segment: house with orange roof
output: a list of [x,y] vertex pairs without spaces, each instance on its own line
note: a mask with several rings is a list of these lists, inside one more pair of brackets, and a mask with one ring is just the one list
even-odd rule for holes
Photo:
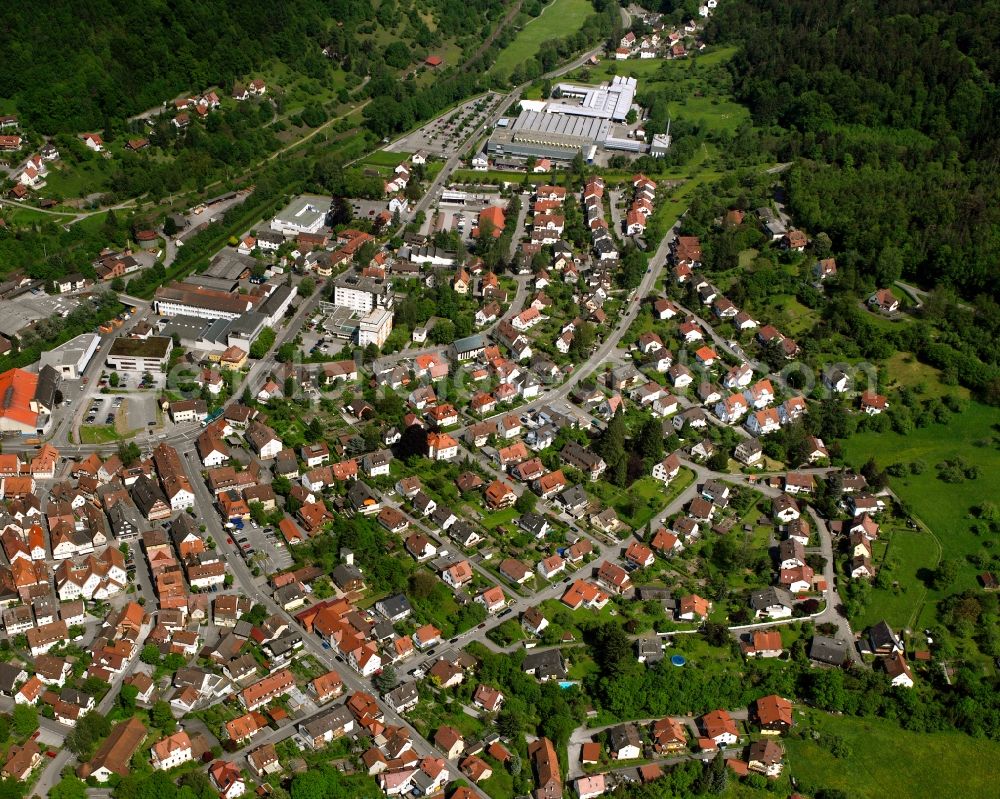
[[425,624],[417,629],[413,634],[412,638],[415,645],[420,649],[425,649],[438,643],[441,641],[441,631],[431,624]]
[[161,770],[165,771],[190,761],[193,759],[192,744],[187,732],[181,730],[156,742],[151,749],[151,764],[154,770]]
[[705,619],[709,614],[712,608],[712,603],[705,599],[695,594],[692,594],[682,597],[678,605],[678,619],[685,620]]
[[[492,769],[486,761],[476,755],[471,755],[460,762],[460,769],[464,775],[470,779],[473,783],[478,783],[491,777],[493,773]],[[458,794],[453,794],[452,799]]]
[[496,613],[506,607],[506,599],[503,590],[500,586],[494,586],[485,590],[476,597],[475,601],[485,606],[488,613]]
[[487,505],[492,510],[499,510],[513,506],[517,498],[516,494],[511,486],[499,480],[493,480],[487,487],[484,493],[484,499]]
[[610,597],[593,584],[583,580],[575,580],[561,597],[561,601],[574,611],[584,605],[589,609],[599,610],[606,605]]
[[559,469],[541,476],[533,482],[533,487],[542,499],[549,499],[555,496],[564,490],[568,483],[562,470]]
[[217,760],[211,764],[208,771],[212,784],[218,789],[221,799],[233,799],[244,794],[246,790],[246,785],[240,767],[231,761]]
[[735,722],[726,710],[716,710],[702,716],[698,723],[707,738],[711,739],[717,745],[731,745],[737,743],[739,739],[739,731]]
[[433,460],[439,461],[444,460],[451,460],[457,457],[458,453],[458,441],[453,437],[446,433],[434,433],[427,434],[428,457]]
[[472,232],[473,237],[478,238],[482,232],[487,231],[495,238],[499,238],[503,234],[506,223],[504,209],[498,206],[488,206],[479,213],[478,224]]
[[32,676],[24,683],[14,696],[15,704],[20,704],[35,705],[45,689],[45,684],[36,676]]
[[652,565],[655,559],[651,548],[637,541],[631,541],[626,549],[625,558],[631,563],[640,568],[646,568]]
[[239,695],[240,701],[247,710],[255,710],[288,691],[296,685],[293,673],[286,669],[282,669],[245,688]]
[[309,685],[315,695],[317,703],[321,704],[329,701],[337,697],[343,692],[344,686],[343,681],[338,672],[332,670],[313,679]]
[[780,696],[772,694],[758,699],[754,704],[752,709],[754,718],[764,734],[780,734],[789,730],[794,725],[792,703]]
[[463,586],[472,580],[473,574],[472,568],[468,560],[464,560],[451,566],[444,571],[441,578],[447,583],[454,588],[458,588]]
[[229,721],[224,726],[229,739],[239,744],[250,739],[260,731],[268,726],[266,717],[258,711],[252,711]]
[[297,514],[299,519],[308,533],[312,533],[319,529],[325,523],[334,517],[322,502],[313,502],[311,503],[306,503],[298,509]]

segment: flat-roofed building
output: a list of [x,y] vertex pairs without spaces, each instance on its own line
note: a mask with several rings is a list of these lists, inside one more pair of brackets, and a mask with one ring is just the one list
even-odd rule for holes
[[63,379],[78,379],[83,373],[99,346],[101,337],[95,333],[84,333],[53,349],[42,353],[40,359],[40,367],[51,366]]
[[375,308],[366,314],[360,321],[358,331],[358,345],[365,348],[369,343],[381,348],[393,330],[393,312],[385,308]]
[[286,236],[293,236],[304,233],[309,234],[315,234],[324,226],[330,202],[328,198],[305,195],[293,200],[270,221],[271,229]]
[[348,272],[336,278],[334,284],[334,305],[348,308],[358,313],[366,314],[376,308],[392,308],[393,302],[393,295],[390,282],[386,280],[362,275],[356,272]]
[[151,336],[145,339],[119,338],[113,342],[107,357],[107,366],[117,371],[142,372],[160,372],[165,370],[173,345],[171,337]]

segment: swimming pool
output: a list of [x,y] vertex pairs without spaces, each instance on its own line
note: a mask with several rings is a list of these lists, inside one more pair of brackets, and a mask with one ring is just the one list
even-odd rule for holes
[[559,681],[558,685],[562,690],[568,689],[578,684],[578,681]]
[[682,667],[686,664],[686,660],[683,655],[674,655],[670,658],[670,662],[676,667]]

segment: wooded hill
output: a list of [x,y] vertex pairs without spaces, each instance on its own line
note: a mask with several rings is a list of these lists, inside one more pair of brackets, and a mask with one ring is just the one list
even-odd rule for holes
[[707,28],[710,41],[733,41],[744,45],[731,65],[739,98],[751,108],[756,126],[779,135],[767,138],[777,160],[796,162],[788,177],[790,209],[799,223],[813,232],[823,230],[833,238],[834,248],[885,284],[900,276],[927,285],[950,285],[969,298],[981,293],[997,297],[1000,256],[1000,182],[998,178],[1000,95],[997,84],[1000,63],[1000,8],[987,0],[906,0],[817,3],[810,0],[725,0]]
[[[10,3],[4,10],[4,23],[0,28],[0,97],[13,99],[17,112],[41,133],[105,130],[112,121],[125,119],[187,91],[197,92],[214,85],[229,89],[234,80],[252,73],[274,59],[294,71],[322,81],[336,65],[365,76],[371,63],[400,69],[421,61],[430,49],[448,41],[477,48],[504,12],[503,0],[326,0],[285,0],[273,3],[233,0],[96,0],[80,3],[67,0],[47,0],[44,4]],[[323,56],[325,46],[335,55],[331,60]]]

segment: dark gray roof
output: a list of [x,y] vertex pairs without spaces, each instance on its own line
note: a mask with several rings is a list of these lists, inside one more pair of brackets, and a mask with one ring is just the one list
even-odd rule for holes
[[769,607],[776,605],[781,605],[787,607],[792,607],[794,603],[794,598],[790,591],[778,587],[772,586],[761,590],[752,592],[750,598],[750,605],[756,610],[764,610]]
[[406,596],[402,594],[397,595],[385,598],[376,603],[376,609],[388,618],[394,618],[400,614],[412,612],[412,608]]
[[585,491],[580,485],[575,485],[568,488],[559,495],[560,502],[566,507],[574,507],[578,505],[586,504],[589,500]]
[[534,513],[526,513],[518,518],[517,523],[522,529],[534,535],[539,535],[544,529],[548,522],[543,517]]
[[901,644],[897,636],[885,620],[883,620],[872,626],[869,632],[869,637],[873,650],[877,650],[885,648],[901,648]]
[[13,691],[16,683],[24,668],[10,663],[2,662],[0,665],[0,692],[10,695]]
[[811,643],[809,657],[813,660],[832,665],[841,666],[848,658],[848,644],[845,640],[831,638],[826,636],[815,635]]
[[638,731],[634,724],[621,724],[608,730],[607,734],[609,747],[610,751],[617,751],[626,746],[633,745],[641,747],[641,739]]
[[415,682],[411,681],[398,686],[385,695],[386,702],[395,708],[412,701],[418,697],[418,690]]
[[460,353],[476,351],[485,348],[487,341],[486,336],[477,334],[456,340],[453,345],[456,352]]
[[350,710],[343,704],[302,724],[301,729],[312,738],[317,738],[330,731],[336,731],[342,729],[348,724],[353,723],[353,716]]
[[55,393],[60,382],[60,374],[50,365],[47,364],[40,369],[34,398],[42,407],[49,411],[53,409],[55,402]]
[[562,678],[566,676],[566,667],[559,649],[552,649],[528,654],[522,663],[522,670],[526,672],[534,671],[535,676],[541,680],[552,678]]
[[167,505],[165,496],[157,482],[145,476],[140,476],[133,484],[131,488],[131,495],[138,509],[143,515],[148,517],[150,511],[157,502],[162,502]]
[[342,589],[349,585],[353,580],[363,580],[362,575],[359,569],[355,566],[341,563],[337,565],[331,572],[331,576],[336,585]]

